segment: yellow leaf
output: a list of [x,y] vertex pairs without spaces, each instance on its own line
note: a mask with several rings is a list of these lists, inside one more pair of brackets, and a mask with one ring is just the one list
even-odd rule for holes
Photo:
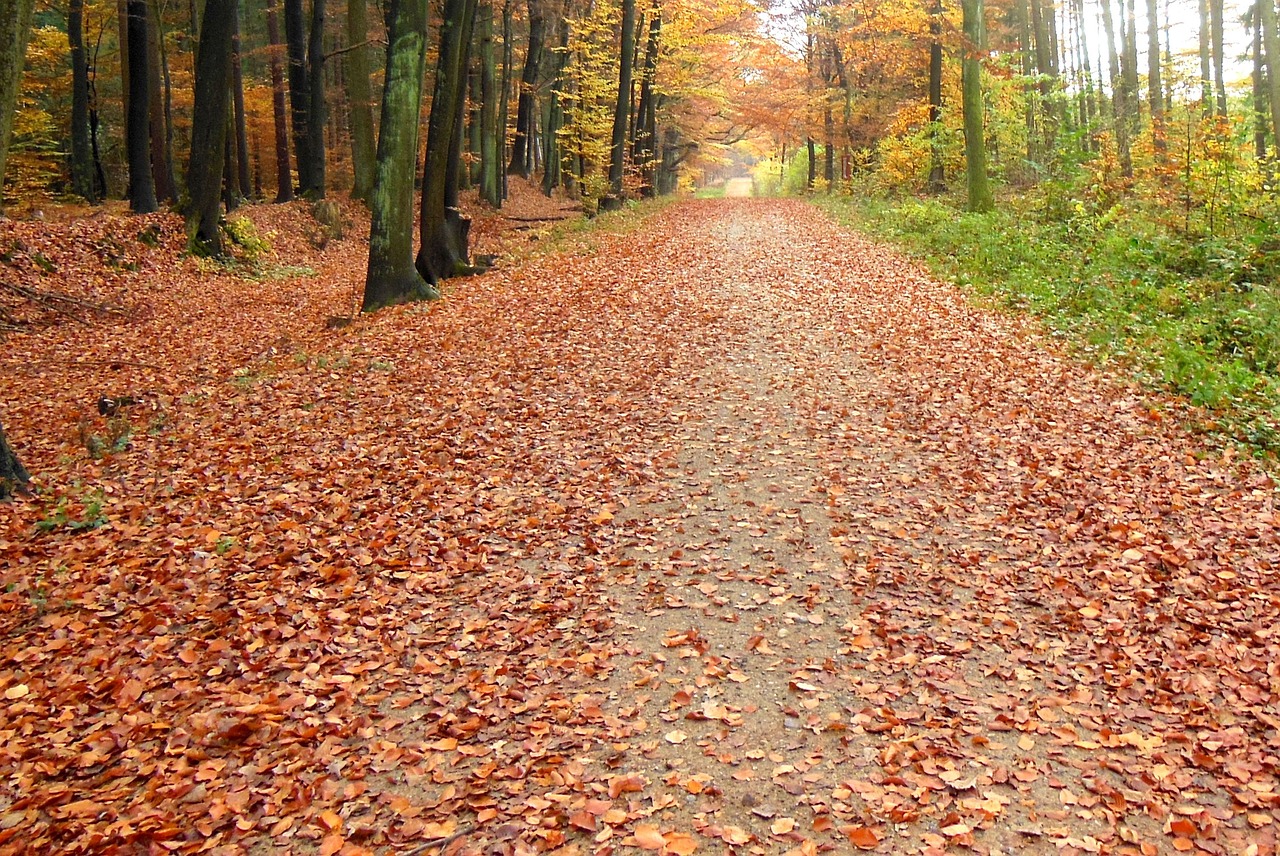
[[796,823],[794,819],[789,817],[782,817],[774,821],[771,825],[771,832],[775,835],[784,835],[791,832],[795,827]]
[[688,735],[677,729],[666,734],[664,738],[667,742],[674,744],[680,744],[684,742],[688,739]]
[[15,700],[24,697],[29,694],[29,687],[25,684],[18,684],[8,688],[4,692],[5,699],[10,700]]

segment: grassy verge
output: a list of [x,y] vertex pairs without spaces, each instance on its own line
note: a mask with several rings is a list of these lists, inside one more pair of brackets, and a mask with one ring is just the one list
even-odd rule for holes
[[1180,394],[1201,409],[1200,427],[1224,434],[1273,459],[1280,450],[1280,243],[1266,224],[1244,224],[1230,236],[1190,236],[1160,224],[1158,213],[1117,206],[1101,215],[1078,209],[1056,218],[1037,216],[1033,199],[1010,200],[992,214],[965,213],[944,199],[883,200],[867,196],[820,200],[839,220],[892,243],[925,262],[937,274],[986,296],[996,304],[1035,315],[1098,363],[1117,363],[1145,383]]

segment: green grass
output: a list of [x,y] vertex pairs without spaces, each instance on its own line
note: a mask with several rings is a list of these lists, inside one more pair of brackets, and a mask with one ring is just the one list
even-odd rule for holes
[[1034,314],[1095,361],[1117,365],[1149,385],[1173,391],[1203,409],[1203,423],[1273,459],[1280,448],[1280,241],[1272,237],[1270,224],[1246,222],[1229,237],[1187,236],[1159,223],[1159,212],[1143,211],[1134,203],[1098,214],[1078,205],[1053,217],[1037,210],[1036,199],[1026,197],[1003,204],[996,212],[981,215],[963,212],[953,200],[919,199],[884,200],[865,195],[818,200],[841,221],[895,244],[926,263],[938,274],[1007,308]]

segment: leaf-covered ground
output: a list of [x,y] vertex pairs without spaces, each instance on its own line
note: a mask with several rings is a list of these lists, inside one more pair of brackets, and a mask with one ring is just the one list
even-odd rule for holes
[[[325,318],[345,312],[364,267],[355,240],[332,243],[311,262],[318,276],[248,280],[145,254],[110,298],[131,311],[12,333],[1,354],[5,426],[46,493],[1,509],[0,848],[3,852],[690,853],[1275,853],[1280,747],[1276,489],[1263,473],[1197,450],[1160,403],[1067,359],[1014,321],[982,311],[881,247],[839,230],[803,203],[732,200],[670,206],[634,230],[607,224],[567,251],[458,283],[447,299],[325,328]],[[112,417],[97,414],[99,395],[137,397]]]

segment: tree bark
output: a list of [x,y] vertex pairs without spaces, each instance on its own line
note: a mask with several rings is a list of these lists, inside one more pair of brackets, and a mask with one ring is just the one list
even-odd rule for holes
[[507,171],[527,179],[531,177],[533,169],[533,138],[536,108],[535,93],[542,56],[545,33],[545,24],[540,0],[529,0],[529,39],[517,103],[517,117],[510,164]]
[[374,179],[376,160],[371,94],[369,81],[370,73],[369,46],[363,44],[369,40],[366,0],[348,0],[347,11],[348,40],[351,46],[347,55],[348,70],[347,81],[352,149],[353,177],[352,198],[369,201]]
[[480,166],[479,189],[481,198],[496,209],[502,204],[501,175],[502,159],[502,148],[499,136],[495,54],[493,40],[494,8],[488,0],[478,7],[477,16],[480,75]]
[[1209,0],[1209,7],[1212,30],[1211,50],[1214,69],[1213,75],[1216,100],[1216,112],[1218,116],[1223,117],[1227,116],[1227,100],[1224,77],[1224,13],[1223,0]]
[[167,142],[167,121],[162,83],[164,79],[161,55],[161,32],[158,20],[160,10],[149,2],[147,12],[147,49],[149,130],[151,166],[154,190],[158,201],[173,203],[177,202],[177,188],[171,156],[171,149]]
[[25,492],[30,479],[29,475],[15,454],[7,439],[2,425],[0,425],[0,500],[9,500],[15,492]]
[[471,32],[477,0],[446,0],[441,29],[441,39],[428,126],[420,222],[420,246],[415,265],[422,278],[434,286],[444,279],[471,272],[467,247],[470,222],[458,209],[458,169],[461,151],[460,124]]
[[1212,88],[1212,72],[1211,55],[1212,29],[1209,8],[1209,0],[1199,0],[1198,4],[1199,18],[1199,55],[1201,75],[1201,89],[1202,111],[1205,116],[1209,116],[1213,111]]
[[1131,177],[1133,173],[1129,133],[1129,103],[1128,90],[1120,60],[1120,55],[1115,37],[1113,13],[1110,0],[1101,0],[1101,7],[1108,50],[1108,64],[1112,90],[1113,123],[1122,173],[1125,177]]
[[635,0],[622,0],[622,20],[619,68],[619,83],[612,129],[609,175],[609,195],[600,201],[603,211],[620,208],[623,197],[623,180],[628,119],[630,115],[636,21]]
[[147,0],[126,0],[129,88],[129,101],[126,119],[126,145],[130,177],[129,190],[130,209],[135,213],[152,213],[158,208],[152,172],[149,103],[150,84],[148,63]]
[[983,0],[962,0],[962,25],[966,41],[962,63],[962,89],[968,200],[968,210],[978,212],[990,211],[994,204],[987,173],[983,99],[981,84],[981,64],[980,57],[985,41],[985,30],[983,16]]
[[1277,19],[1275,6],[1272,0],[1257,0],[1261,15],[1262,28],[1268,71],[1268,94],[1272,123],[1272,135],[1273,145],[1280,150],[1280,34],[1277,30]]
[[239,22],[240,11],[238,5],[233,20],[232,45],[232,95],[235,138],[237,177],[241,198],[250,197],[252,184],[250,176],[248,143]]
[[72,68],[71,155],[72,191],[92,204],[99,200],[94,173],[92,148],[90,135],[88,63],[83,40],[83,0],[70,0],[68,14],[68,36]]
[[[926,189],[931,193],[939,193],[945,190],[945,169],[943,161],[941,117],[943,58],[943,47],[941,39],[943,6],[941,0],[934,0],[930,12],[929,28],[930,32],[930,52],[928,93],[930,132],[931,165]],[[812,185],[812,168],[810,184]]]
[[[0,0],[0,182],[3,178],[16,112],[16,102],[25,60],[25,52],[30,31],[35,0]],[[0,193],[0,210],[3,210],[3,199]]]
[[[498,125],[499,160],[506,164],[507,136],[509,121],[509,108],[511,81],[511,74],[513,66],[512,13],[512,0],[504,0],[502,19],[503,54]],[[501,169],[501,193],[504,200],[508,197],[508,181],[509,169]]]
[[649,199],[656,195],[655,177],[656,109],[657,93],[655,89],[658,51],[662,25],[661,10],[655,5],[649,23],[649,30],[641,76],[639,103],[637,109],[637,120],[638,128],[633,153],[633,161],[639,166],[642,180],[641,195]]
[[326,190],[326,179],[325,130],[327,109],[324,73],[324,21],[326,0],[312,0],[312,10],[307,54],[308,74],[308,89],[310,97],[307,126],[309,139],[308,148],[312,162],[309,172],[309,185],[304,192],[312,198],[323,198]]
[[544,131],[543,178],[542,188],[545,195],[550,196],[555,188],[561,184],[562,166],[562,155],[558,132],[563,124],[564,110],[560,92],[565,88],[564,71],[568,60],[569,28],[567,22],[561,21],[558,26],[560,31],[559,48],[553,59],[552,79],[554,83],[547,107],[547,119]]
[[397,302],[438,297],[440,293],[422,278],[415,268],[413,252],[413,199],[419,135],[419,115],[425,66],[428,0],[392,0],[387,19],[388,42],[374,181],[370,198],[371,222],[369,258],[362,309],[367,312]]
[[305,194],[314,187],[314,168],[311,148],[310,113],[311,102],[310,83],[306,59],[306,33],[304,23],[302,0],[283,0],[285,35],[287,46],[289,91],[294,152],[298,176],[298,189]]
[[1251,16],[1253,66],[1252,73],[1253,103],[1253,117],[1255,157],[1260,163],[1267,158],[1267,96],[1264,81],[1264,62],[1262,50],[1262,24],[1260,10],[1256,3]]
[[266,19],[270,56],[270,71],[272,83],[274,131],[277,177],[277,188],[276,203],[283,203],[293,200],[293,182],[291,172],[283,64],[281,60],[281,46],[276,0],[266,0]]
[[1148,24],[1148,98],[1151,112],[1153,143],[1157,165],[1163,165],[1167,159],[1167,152],[1164,105],[1163,101],[1162,68],[1159,35],[1158,0],[1146,0]]
[[223,251],[219,226],[221,193],[228,117],[232,40],[236,0],[206,0],[195,64],[193,120],[187,183],[189,201],[185,212],[189,239],[194,246],[212,255],[220,256]]

